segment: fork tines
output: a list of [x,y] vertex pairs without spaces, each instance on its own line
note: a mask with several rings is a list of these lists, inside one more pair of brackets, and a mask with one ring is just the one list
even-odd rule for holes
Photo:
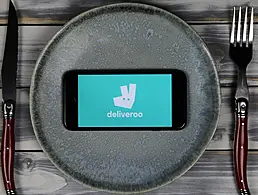
[[[238,19],[237,30],[235,30],[236,26],[236,9],[234,6],[233,11],[233,17],[231,35],[230,42],[231,44],[235,44],[246,45],[248,48],[248,44],[252,44],[253,40],[253,20],[254,10],[252,6],[251,8],[251,12],[250,21],[248,22],[248,7],[246,7],[245,11],[244,24],[243,29],[243,33],[241,33],[242,29],[241,21],[241,6],[239,9]],[[249,22],[249,34],[248,31],[248,24]],[[237,31],[236,33],[234,32]],[[242,39],[241,37],[242,34]]]

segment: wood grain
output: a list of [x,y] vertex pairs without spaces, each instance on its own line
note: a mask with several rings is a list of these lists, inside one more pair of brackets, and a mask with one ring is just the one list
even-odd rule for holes
[[[41,51],[44,47],[45,45],[51,38],[60,28],[61,27],[53,27],[45,26],[43,27],[20,27],[19,30],[19,48],[18,59],[17,82],[17,87],[29,87],[30,85],[31,78],[36,62],[37,59]],[[2,65],[2,61],[4,52],[5,42],[6,27],[2,26],[1,28],[0,26],[0,68]],[[1,82],[0,81],[0,86],[2,86]]]
[[[20,38],[19,45],[19,57],[18,76],[18,80],[17,87],[29,87],[32,73],[36,63],[37,58],[46,44],[51,38],[61,27],[55,26],[23,26],[19,28],[20,33],[19,38]],[[236,78],[236,67],[231,60],[228,55],[229,25],[191,25],[201,36],[207,44],[213,56],[218,68],[220,78],[221,86],[230,86],[235,84]],[[258,60],[258,55],[256,55],[258,48],[258,35],[254,42],[254,59],[248,67],[248,82],[250,86],[258,86],[258,68],[257,64]],[[2,64],[2,62],[5,38],[5,33],[6,27],[0,25],[0,67]],[[255,34],[258,34],[258,24],[255,28]]]
[[[146,193],[146,195],[183,194],[181,195],[192,194],[200,194],[219,195],[224,194],[237,195],[234,177],[233,178],[232,152],[226,152],[206,151],[196,164],[185,174],[174,182],[154,191]],[[19,195],[66,195],[77,194],[75,195],[85,194],[108,195],[108,193],[99,191],[85,187],[82,185],[75,182],[55,168],[42,152],[17,152],[15,158],[15,172],[16,184]],[[252,194],[258,194],[258,152],[249,152],[248,161],[248,176],[249,184]],[[0,194],[4,194],[3,186],[0,178]]]
[[[19,13],[19,20],[20,24],[63,24],[72,18],[81,13],[90,9],[104,5],[114,3],[129,2],[133,2],[144,3],[157,6],[162,8],[171,12],[190,23],[226,23],[231,20],[231,14],[233,6],[243,6],[247,5],[251,6],[258,7],[258,1],[256,0],[251,1],[247,0],[236,0],[232,1],[218,0],[217,1],[211,0],[180,0],[182,1],[174,0],[102,0],[40,0],[36,1],[32,0],[14,0],[16,6]],[[7,0],[2,0],[0,10],[0,24],[7,24]]]
[[[16,150],[41,150],[41,149],[36,140],[32,127],[30,119],[29,108],[29,89],[17,89],[17,103],[16,126]],[[224,87],[222,89],[222,104],[220,121],[216,132],[208,148],[211,150],[232,149],[234,133],[234,123],[233,104],[234,88]],[[255,87],[250,88],[251,96],[250,108],[249,115],[250,115],[249,122],[249,149],[258,149],[258,112],[258,88]],[[0,125],[2,125],[1,121]],[[0,132],[1,135],[1,129]]]

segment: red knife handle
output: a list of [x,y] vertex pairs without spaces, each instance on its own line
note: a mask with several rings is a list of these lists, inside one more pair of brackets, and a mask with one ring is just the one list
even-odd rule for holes
[[247,114],[248,106],[248,102],[243,100],[244,101],[241,101],[237,102],[236,123],[236,129],[234,141],[234,157],[235,171],[236,183],[241,195],[249,195],[250,193],[248,186],[246,172],[247,163],[248,149],[248,133],[247,129],[248,123],[248,112]]
[[4,103],[3,106],[3,130],[2,137],[1,154],[2,170],[3,180],[7,195],[14,195],[16,194],[15,190],[14,175],[14,159],[15,145],[14,124],[14,103]]

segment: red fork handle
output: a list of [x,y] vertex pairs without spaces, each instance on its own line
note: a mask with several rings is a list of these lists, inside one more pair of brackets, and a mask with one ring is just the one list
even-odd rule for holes
[[248,147],[248,133],[247,129],[248,123],[248,117],[247,112],[248,106],[248,102],[242,101],[238,102],[238,103],[236,115],[236,129],[234,141],[234,157],[235,171],[236,183],[241,195],[250,195],[250,193],[247,181],[246,170],[247,165]]
[[1,156],[3,181],[6,192],[7,195],[16,195],[15,189],[14,176],[14,160],[15,144],[14,125],[14,118],[9,116],[8,114],[4,113],[3,126],[2,140],[1,151]]

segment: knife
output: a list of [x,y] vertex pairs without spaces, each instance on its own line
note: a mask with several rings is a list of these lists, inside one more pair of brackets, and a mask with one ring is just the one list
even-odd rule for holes
[[7,31],[6,38],[4,55],[2,67],[2,101],[3,123],[2,141],[1,148],[1,152],[2,172],[4,185],[7,195],[16,195],[16,192],[14,180],[14,163],[15,141],[14,128],[16,100],[16,79],[17,71],[18,49],[18,23],[17,14],[14,6],[11,0],[9,6],[9,11]]

